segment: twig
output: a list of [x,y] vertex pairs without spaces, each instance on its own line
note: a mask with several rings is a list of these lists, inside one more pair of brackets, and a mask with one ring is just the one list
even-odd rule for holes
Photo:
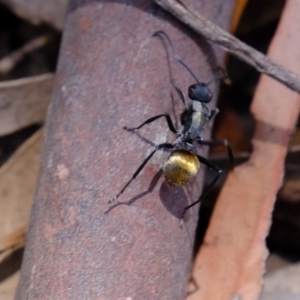
[[205,18],[195,11],[176,0],[153,0],[159,5],[169,12],[200,35],[204,36],[207,40],[217,44],[225,50],[252,66],[260,72],[264,73],[281,82],[291,89],[300,93],[300,78],[294,73],[275,63],[270,59],[258,51],[244,43]]
[[22,47],[18,49],[10,54],[0,59],[0,74],[5,74],[12,70],[18,62],[22,60],[24,56],[46,45],[53,36],[50,34],[46,34],[48,35],[43,35],[34,39],[30,41]]

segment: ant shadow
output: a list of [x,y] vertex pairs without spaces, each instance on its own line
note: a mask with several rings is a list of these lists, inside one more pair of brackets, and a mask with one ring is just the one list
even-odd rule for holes
[[160,197],[161,201],[164,206],[168,211],[170,213],[175,217],[179,219],[185,219],[187,214],[186,213],[183,217],[183,213],[188,205],[188,198],[189,198],[186,191],[186,188],[182,187],[172,187],[168,185],[166,181],[164,181],[161,186],[160,191]]
[[129,132],[134,134],[145,143],[153,147],[154,149],[156,146],[156,144],[151,141],[143,136],[137,131],[131,129],[126,126],[124,126],[123,129]]
[[[182,187],[176,187],[178,188],[171,187],[164,181],[161,185],[160,189],[159,194],[160,199],[165,208],[175,217],[182,220],[182,214],[185,208],[188,204],[187,195]],[[163,170],[161,168],[154,176],[151,181],[149,185],[147,190],[135,196],[128,201],[122,201],[124,202],[119,201],[111,206],[104,214],[108,214],[112,210],[119,206],[124,205],[130,206],[131,205],[138,200],[142,198],[148,194],[152,193],[161,178],[163,174]]]
[[138,200],[153,191],[162,175],[163,172],[161,168],[155,175],[151,181],[147,190],[135,196],[131,199],[130,200],[125,202],[121,202],[119,201],[110,207],[105,213],[106,214],[107,214],[112,210],[117,207],[121,205],[126,205],[130,206],[131,205]]

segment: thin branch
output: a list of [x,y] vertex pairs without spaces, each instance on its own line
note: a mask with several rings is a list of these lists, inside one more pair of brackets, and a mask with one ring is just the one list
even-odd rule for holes
[[54,35],[48,34],[47,35],[43,35],[34,39],[33,39],[26,44],[22,47],[13,52],[6,56],[1,59],[0,60],[0,74],[5,74],[11,71],[16,65],[18,63],[28,54],[33,52],[43,47],[50,41],[53,36]]
[[196,32],[204,37],[209,41],[215,43],[233,55],[252,66],[260,72],[268,75],[284,84],[291,89],[300,93],[300,77],[283,67],[275,63],[270,59],[258,51],[244,43],[202,16],[194,10],[175,0],[153,0],[158,4]]

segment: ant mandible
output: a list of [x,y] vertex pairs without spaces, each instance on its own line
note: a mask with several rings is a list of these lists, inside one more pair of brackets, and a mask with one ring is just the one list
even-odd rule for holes
[[142,170],[157,150],[163,150],[172,151],[164,165],[163,170],[166,182],[172,187],[176,187],[184,185],[191,181],[197,175],[201,163],[217,173],[214,178],[199,198],[198,200],[185,207],[182,214],[182,219],[187,210],[203,200],[215,184],[224,171],[204,157],[197,154],[196,150],[196,146],[201,145],[221,145],[227,147],[229,157],[232,168],[233,164],[233,154],[227,140],[203,140],[203,133],[206,126],[213,117],[218,113],[218,108],[211,109],[205,104],[211,101],[213,94],[208,87],[212,82],[223,79],[227,76],[214,79],[207,83],[200,82],[192,71],[176,52],[171,40],[167,34],[163,31],[157,31],[152,36],[165,37],[172,49],[174,58],[192,75],[196,82],[188,87],[188,95],[192,103],[188,105],[184,93],[172,82],[174,87],[178,93],[185,107],[180,119],[181,119],[182,128],[179,130],[176,129],[170,116],[168,113],[159,114],[148,119],[139,126],[132,128],[124,127],[125,130],[134,131],[140,129],[145,125],[151,123],[160,118],[165,118],[170,131],[176,134],[177,138],[174,143],[163,143],[156,146],[155,148],[141,164],[130,179],[121,190],[109,203],[115,201],[126,189]]

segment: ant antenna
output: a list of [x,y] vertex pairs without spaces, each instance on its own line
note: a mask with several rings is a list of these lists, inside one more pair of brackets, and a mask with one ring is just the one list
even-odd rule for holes
[[223,74],[223,76],[215,78],[216,79],[213,79],[206,84],[208,86],[212,83],[216,81],[221,81],[229,77],[226,71],[221,67],[219,67],[219,68]]
[[153,36],[157,36],[162,35],[166,38],[171,48],[172,48],[173,56],[177,61],[183,65],[196,81],[197,83],[201,83],[189,67],[182,59],[177,53],[170,38],[169,37],[164,31],[158,31],[154,33]]
[[213,79],[207,83],[205,84],[208,86],[212,83],[217,81],[221,81],[229,77],[226,75],[224,76]]

